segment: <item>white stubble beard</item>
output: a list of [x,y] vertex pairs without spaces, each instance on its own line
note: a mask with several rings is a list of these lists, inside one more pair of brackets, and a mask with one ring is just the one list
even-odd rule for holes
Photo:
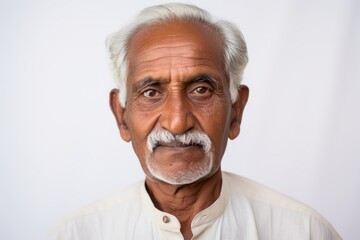
[[150,154],[146,159],[146,166],[150,176],[146,176],[152,180],[156,180],[157,179],[172,185],[184,185],[192,183],[210,174],[214,164],[213,161],[213,152],[209,150],[204,158],[187,169],[181,170],[176,171],[174,174],[170,174],[163,169],[158,165],[156,160]]

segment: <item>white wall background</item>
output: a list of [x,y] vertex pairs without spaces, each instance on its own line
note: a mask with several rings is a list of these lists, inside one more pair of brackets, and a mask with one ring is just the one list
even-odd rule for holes
[[[162,1],[80,0],[14,0],[10,1],[0,0],[0,204],[0,240],[28,240],[43,239],[46,234],[61,218],[84,205],[120,189],[142,178],[143,174],[130,145],[122,142],[117,131],[115,122],[108,107],[108,91],[114,87],[104,44],[105,36],[127,22],[143,7]],[[225,0],[217,1],[195,0],[191,2],[207,9],[216,16],[236,22],[241,28],[248,43],[250,60],[245,76],[245,82],[251,89],[250,101],[247,107],[240,137],[229,144],[228,151],[223,162],[223,169],[243,175],[265,184],[311,205],[330,220],[344,239],[359,239],[360,233],[360,106],[360,2],[355,0],[273,1],[249,0],[235,1]]]

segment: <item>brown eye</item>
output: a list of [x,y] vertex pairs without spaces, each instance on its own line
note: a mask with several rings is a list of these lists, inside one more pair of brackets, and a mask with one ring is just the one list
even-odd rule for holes
[[207,87],[197,87],[194,91],[199,94],[204,94],[210,91]]
[[211,98],[213,94],[213,88],[212,88],[209,86],[201,85],[197,85],[199,86],[194,87],[192,91],[191,91],[189,96],[194,100],[196,100],[201,101],[206,100]]
[[213,90],[211,88],[204,86],[198,86],[200,87],[196,87],[193,91],[194,96],[195,95],[204,96],[210,96],[212,94]]
[[155,97],[159,94],[158,91],[157,91],[153,89],[149,89],[143,92],[143,96],[147,97],[148,98]]

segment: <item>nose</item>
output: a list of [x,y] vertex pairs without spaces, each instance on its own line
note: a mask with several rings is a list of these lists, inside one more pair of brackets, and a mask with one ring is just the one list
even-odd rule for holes
[[191,106],[189,102],[184,96],[169,96],[166,102],[163,106],[163,110],[160,119],[160,123],[161,127],[167,130],[173,134],[176,135],[182,134],[194,128],[195,124],[196,124],[196,120],[191,110]]

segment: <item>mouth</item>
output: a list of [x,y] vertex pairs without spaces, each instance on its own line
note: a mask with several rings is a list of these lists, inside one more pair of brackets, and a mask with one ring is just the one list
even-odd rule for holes
[[158,148],[167,148],[175,150],[186,150],[186,149],[195,147],[203,149],[203,146],[200,144],[192,143],[188,144],[184,144],[180,142],[176,141],[174,141],[167,143],[163,142],[159,142],[154,146],[153,151],[154,151]]

